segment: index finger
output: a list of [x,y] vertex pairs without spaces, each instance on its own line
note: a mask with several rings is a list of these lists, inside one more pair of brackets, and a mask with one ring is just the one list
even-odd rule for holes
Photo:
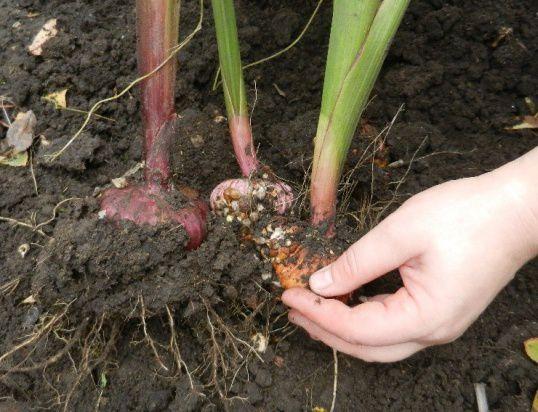
[[369,301],[358,305],[354,307],[350,307],[338,300],[332,299],[326,299],[304,289],[294,288],[284,292],[282,299],[285,304],[297,310],[304,316],[327,331],[350,343],[372,346],[384,346],[407,342],[420,338],[426,334],[428,326],[421,317],[419,307],[404,287],[382,301]]

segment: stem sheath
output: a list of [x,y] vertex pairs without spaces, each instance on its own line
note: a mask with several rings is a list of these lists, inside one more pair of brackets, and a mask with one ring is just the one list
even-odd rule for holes
[[326,68],[321,110],[315,140],[315,145],[311,184],[311,220],[313,224],[324,228],[328,236],[334,235],[334,221],[336,210],[337,190],[343,167],[350,146],[351,140],[379,73],[391,42],[410,0],[334,0],[332,24]]
[[222,84],[232,143],[237,160],[243,175],[247,177],[257,170],[259,164],[256,156],[249,116],[240,53],[233,0],[212,0],[212,4],[219,55],[219,60],[222,76]]

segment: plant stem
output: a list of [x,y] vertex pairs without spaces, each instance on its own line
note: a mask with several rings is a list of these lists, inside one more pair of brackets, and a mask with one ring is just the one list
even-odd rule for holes
[[334,235],[334,221],[336,210],[337,189],[351,140],[379,73],[391,42],[410,0],[334,0],[332,24],[325,76],[321,110],[316,135],[311,184],[311,224],[322,227],[328,237]]
[[[128,185],[122,188],[108,188],[101,196],[101,211],[106,218],[115,221],[129,220],[139,225],[150,225],[173,224],[183,228],[188,236],[188,241],[185,246],[190,250],[199,246],[205,237],[206,229],[207,205],[199,199],[196,191],[188,190],[181,192],[187,203],[185,207],[179,208],[169,202],[168,197],[170,193],[177,193],[170,181],[169,154],[171,139],[175,137],[177,117],[174,110],[174,88],[177,64],[173,54],[178,51],[179,5],[179,0],[137,0],[138,63],[140,73],[142,113],[144,128],[144,156],[146,160],[145,183]],[[192,35],[187,37],[186,42],[200,29],[203,13],[203,4],[201,0],[200,21]],[[126,93],[129,87],[116,96]],[[138,80],[130,84],[135,85]]]
[[259,164],[256,156],[247,104],[246,94],[241,61],[233,0],[212,0],[212,5],[214,17],[218,47],[223,89],[232,143],[237,161],[244,176],[248,176],[257,170]]
[[[170,133],[162,132],[170,121],[175,119],[174,94],[177,65],[177,59],[172,58],[161,69],[141,83],[141,94],[142,114],[144,126],[144,153],[146,160],[145,177],[148,185],[155,185],[168,186],[170,175],[169,157]],[[144,74],[150,72],[165,60],[174,47],[178,45],[179,27],[179,0],[137,0],[136,4],[137,12],[137,21],[138,41],[137,48],[139,73]]]

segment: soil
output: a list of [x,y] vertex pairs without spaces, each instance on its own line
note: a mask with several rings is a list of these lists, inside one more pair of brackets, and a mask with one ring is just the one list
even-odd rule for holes
[[[310,410],[331,405],[333,382],[333,353],[286,323],[285,309],[279,301],[280,289],[273,282],[270,263],[262,259],[251,246],[240,244],[235,228],[211,216],[207,241],[196,251],[184,252],[185,237],[180,229],[167,227],[140,228],[130,224],[112,225],[99,219],[97,193],[141,161],[139,103],[136,91],[104,106],[98,113],[113,120],[94,118],[79,139],[52,164],[45,157],[62,147],[83,122],[82,114],[58,109],[42,100],[43,95],[67,88],[69,107],[86,110],[94,103],[122,89],[136,77],[134,3],[126,0],[76,1],[0,0],[0,93],[16,105],[9,113],[32,109],[38,118],[32,168],[0,167],[0,216],[40,225],[41,232],[0,220],[0,355],[0,402],[0,410],[203,410]],[[532,114],[524,98],[538,102],[537,7],[533,0],[504,1],[413,0],[389,54],[349,156],[338,222],[338,243],[348,245],[409,196],[442,181],[481,174],[523,154],[536,145],[537,132],[506,130],[522,115]],[[369,364],[340,355],[336,410],[476,410],[473,383],[485,382],[491,410],[528,411],[538,384],[536,366],[522,352],[522,341],[538,334],[535,308],[538,261],[527,265],[461,339],[390,365]],[[302,41],[281,57],[246,71],[250,101],[254,103],[252,123],[260,158],[300,193],[293,215],[305,220],[305,173],[309,167],[320,99],[331,13],[330,4],[324,4]],[[189,184],[206,196],[219,181],[239,175],[227,134],[221,93],[210,90],[218,60],[208,1],[202,29],[181,53],[176,108],[183,117],[173,156],[175,184]],[[297,0],[237,1],[238,24],[244,62],[252,62],[288,45],[299,33],[317,2]],[[30,56],[26,48],[43,23],[56,17],[59,33],[45,45],[42,56]],[[198,2],[189,0],[182,6],[181,31],[184,37],[197,24]],[[383,158],[371,167],[373,137],[392,122]],[[368,286],[359,293],[367,295],[395,289],[399,280],[393,274]],[[266,342],[268,348],[261,354],[252,349]],[[18,248],[25,243],[30,250],[22,257]],[[384,161],[400,167],[378,167]]]

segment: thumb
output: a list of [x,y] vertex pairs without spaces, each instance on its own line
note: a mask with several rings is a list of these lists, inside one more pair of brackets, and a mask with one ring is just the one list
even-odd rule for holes
[[420,240],[418,234],[413,232],[409,218],[404,218],[403,214],[396,211],[355,243],[336,260],[325,268],[321,269],[312,275],[309,281],[311,290],[322,296],[336,296],[348,293],[369,282],[401,266],[420,253]]

